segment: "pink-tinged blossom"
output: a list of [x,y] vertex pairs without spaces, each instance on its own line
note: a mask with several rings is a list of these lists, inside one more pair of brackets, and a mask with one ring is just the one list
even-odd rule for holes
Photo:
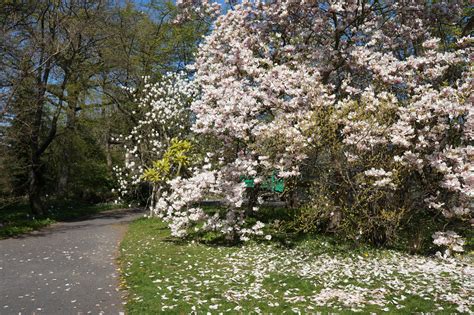
[[463,252],[463,246],[465,242],[458,234],[452,231],[448,231],[446,232],[436,232],[432,235],[434,244],[446,248],[444,253],[441,257],[445,258],[451,255],[452,252]]

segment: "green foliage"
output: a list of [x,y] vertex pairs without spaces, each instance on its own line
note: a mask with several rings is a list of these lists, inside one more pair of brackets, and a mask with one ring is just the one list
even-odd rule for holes
[[12,237],[27,233],[44,227],[54,223],[54,220],[50,218],[38,218],[32,217],[26,204],[14,204],[7,207],[0,209],[0,239],[5,238]]
[[154,183],[167,180],[173,177],[181,175],[184,169],[190,165],[191,161],[191,156],[190,154],[193,147],[189,140],[172,139],[170,145],[167,150],[163,155],[162,159],[153,162],[152,167],[145,170],[142,176],[144,180]]
[[[105,3],[101,5],[88,1],[78,1],[66,6],[45,2],[30,4],[18,4],[14,1],[3,2],[0,14],[0,21],[5,25],[0,60],[3,69],[0,84],[8,82],[0,107],[4,107],[3,99],[8,101],[6,114],[0,109],[0,172],[3,176],[0,180],[0,203],[9,203],[31,193],[29,182],[32,167],[36,167],[35,194],[43,199],[53,194],[58,198],[75,199],[92,202],[107,201],[115,197],[111,192],[115,185],[112,176],[112,165],[123,165],[123,144],[115,140],[119,134],[128,134],[140,117],[136,98],[145,84],[144,76],[156,81],[166,72],[179,70],[191,62],[198,42],[210,26],[204,21],[192,21],[177,24],[172,22],[177,13],[172,1],[154,0],[140,5],[129,2],[122,6]],[[33,41],[39,37],[43,24],[48,31],[40,46]],[[52,69],[46,83],[37,85],[40,78],[46,78],[46,65],[51,65]],[[43,151],[38,150],[50,136],[51,140]],[[35,111],[42,114],[39,121],[35,122]],[[46,94],[38,98],[39,92],[44,86]],[[63,23],[55,23],[58,17]],[[46,59],[38,62],[40,56]],[[57,51],[55,47],[64,47]]]
[[44,159],[45,169],[43,192],[49,195],[54,194],[57,199],[74,199],[92,203],[109,201],[114,198],[111,192],[114,183],[108,163],[108,159],[112,159],[112,152],[106,152],[104,144],[103,129],[106,122],[101,116],[96,116],[88,110],[84,110],[80,116],[76,117],[74,133],[61,133],[46,154]]

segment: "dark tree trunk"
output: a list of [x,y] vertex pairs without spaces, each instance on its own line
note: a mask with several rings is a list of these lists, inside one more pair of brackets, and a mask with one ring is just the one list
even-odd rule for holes
[[247,192],[248,202],[246,210],[246,214],[247,216],[251,216],[253,212],[253,208],[257,205],[258,195],[259,189],[256,184],[255,187],[250,188],[247,188]]
[[38,216],[44,215],[44,210],[43,205],[41,199],[41,183],[40,185],[41,177],[41,173],[40,166],[37,164],[31,166],[29,177],[29,193],[28,191],[30,208],[33,215]]
[[[66,124],[67,134],[65,138],[62,147],[63,161],[59,167],[59,175],[57,189],[58,195],[63,197],[67,197],[68,191],[70,172],[70,164],[72,161],[72,155],[73,145],[72,138],[74,134],[75,127],[76,121],[76,105],[78,101],[77,91],[75,91],[68,97],[68,106],[66,110]],[[65,76],[62,84],[62,88],[61,97],[64,98],[65,96],[66,86],[69,81],[69,75],[68,64],[65,67]],[[60,103],[62,106],[63,102],[61,99]]]
[[113,164],[111,150],[111,146],[109,142],[107,141],[105,145],[106,153],[106,158],[107,168],[110,174],[111,173],[113,172]]
[[107,167],[109,174],[113,174],[113,165],[111,147],[111,142],[110,144],[111,136],[111,128],[107,120],[107,116],[106,111],[104,105],[101,110],[102,118],[104,123],[107,122],[107,125],[104,142],[105,144],[106,161]]
[[31,211],[35,215],[43,215],[44,211],[41,199],[41,188],[40,184],[41,176],[40,164],[41,156],[44,150],[43,147],[45,145],[40,145],[40,137],[42,126],[44,110],[46,89],[51,69],[51,59],[48,59],[45,44],[45,32],[46,28],[45,23],[45,15],[48,9],[45,9],[38,22],[40,26],[40,32],[42,41],[40,45],[40,52],[39,65],[36,71],[36,84],[37,92],[34,106],[35,106],[33,119],[31,127],[30,154],[30,161],[29,184],[28,194]]
[[39,151],[39,141],[41,125],[43,113],[43,94],[39,93],[38,100],[36,106],[35,117],[31,132],[30,155],[29,186],[28,193],[30,205],[31,210],[33,215],[43,215],[44,212],[41,200],[41,185],[40,187],[41,175],[40,164],[41,154]]

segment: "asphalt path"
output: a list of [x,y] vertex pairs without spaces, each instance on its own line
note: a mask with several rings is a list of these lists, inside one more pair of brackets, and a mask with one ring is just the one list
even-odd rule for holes
[[72,222],[66,222],[55,224],[45,229],[17,238],[0,240],[0,315],[17,314],[123,314],[123,297],[119,287],[119,276],[117,262],[119,244],[127,228],[127,223],[144,214],[139,209],[132,210],[117,210],[103,213],[93,217]]

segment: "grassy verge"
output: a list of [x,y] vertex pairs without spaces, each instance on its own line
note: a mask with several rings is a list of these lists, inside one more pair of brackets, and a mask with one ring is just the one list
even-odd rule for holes
[[320,238],[302,240],[289,249],[273,242],[255,243],[230,247],[205,245],[193,242],[176,241],[170,237],[169,232],[163,223],[155,219],[139,219],[130,225],[129,231],[122,243],[120,259],[123,285],[128,292],[127,310],[129,314],[139,314],[207,312],[214,314],[229,312],[234,313],[311,313],[320,312],[353,313],[386,312],[403,314],[419,312],[456,313],[473,311],[473,261],[443,261],[434,258],[406,255],[394,251],[368,248],[353,249],[335,244],[328,239]]
[[0,209],[0,239],[17,236],[26,233],[45,227],[55,222],[72,220],[96,214],[105,211],[119,208],[123,208],[123,205],[109,204],[96,204],[96,205],[72,203],[59,203],[49,207],[47,216],[41,217],[36,217],[32,216],[27,205],[15,205]]

